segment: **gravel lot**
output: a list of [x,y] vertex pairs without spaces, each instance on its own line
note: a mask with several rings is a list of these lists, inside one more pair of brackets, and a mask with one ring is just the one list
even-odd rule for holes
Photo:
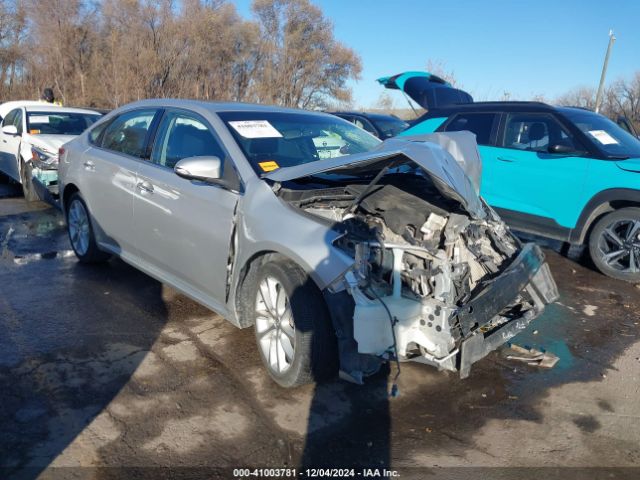
[[[547,349],[561,358],[553,370],[536,369],[507,359],[497,351],[474,366],[468,380],[418,364],[402,364],[399,398],[388,398],[388,372],[382,372],[361,388],[340,381],[286,391],[271,382],[259,361],[252,330],[239,330],[182,295],[117,260],[96,268],[79,265],[71,254],[61,214],[44,203],[29,205],[6,183],[0,187],[0,478],[170,478],[179,477],[234,478],[229,470],[220,471],[206,467],[376,467],[397,470],[403,478],[424,478],[436,473],[454,475],[446,478],[477,478],[478,467],[515,467],[521,478],[574,478],[550,469],[545,473],[521,467],[638,467],[640,463],[640,289],[602,276],[579,259],[580,251],[561,256],[559,244],[546,244],[546,253],[561,292],[561,298],[513,342]],[[611,478],[638,478],[640,469],[600,470]]]

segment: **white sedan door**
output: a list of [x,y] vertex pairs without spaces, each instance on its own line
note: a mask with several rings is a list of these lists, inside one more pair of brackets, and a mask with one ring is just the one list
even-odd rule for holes
[[20,181],[19,162],[20,147],[23,128],[22,127],[23,114],[21,108],[17,108],[8,113],[2,123],[2,126],[12,125],[16,126],[18,132],[16,135],[6,134],[0,131],[0,171],[17,181]]
[[179,177],[172,168],[180,159],[196,156],[217,156],[224,161],[225,153],[206,122],[195,114],[168,110],[159,125],[151,162],[141,162],[138,167],[137,190],[134,202],[134,222],[136,234],[136,245],[142,259],[162,278],[210,307],[220,311],[225,302],[227,267],[235,210],[238,194],[222,187],[189,180]]

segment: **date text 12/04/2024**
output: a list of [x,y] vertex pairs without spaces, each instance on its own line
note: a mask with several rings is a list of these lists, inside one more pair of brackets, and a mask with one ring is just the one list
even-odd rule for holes
[[283,468],[269,468],[265,469],[234,469],[233,473],[234,479],[251,478],[356,478],[396,478],[400,476],[398,471],[384,468],[370,468],[356,469],[350,468],[346,469],[336,468],[309,468],[305,469]]

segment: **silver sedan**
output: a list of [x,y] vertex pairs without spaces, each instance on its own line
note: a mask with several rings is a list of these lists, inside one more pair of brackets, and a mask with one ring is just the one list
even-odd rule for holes
[[470,365],[515,335],[557,298],[557,290],[541,251],[533,245],[522,245],[478,195],[480,164],[473,135],[463,132],[383,142],[346,121],[327,114],[245,104],[222,104],[182,100],[151,100],[131,104],[114,111],[60,150],[60,191],[72,247],[81,262],[104,262],[114,255],[185,294],[242,328],[254,326],[259,353],[272,378],[286,388],[336,375],[359,384],[385,362],[415,361],[469,375]]

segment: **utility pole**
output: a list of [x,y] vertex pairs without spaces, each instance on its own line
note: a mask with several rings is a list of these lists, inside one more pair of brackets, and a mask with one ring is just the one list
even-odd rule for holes
[[605,80],[608,63],[612,47],[616,39],[614,35],[613,30],[609,30],[609,41],[608,46],[605,57],[598,89],[596,99],[595,112],[598,113],[602,102],[602,98]]

